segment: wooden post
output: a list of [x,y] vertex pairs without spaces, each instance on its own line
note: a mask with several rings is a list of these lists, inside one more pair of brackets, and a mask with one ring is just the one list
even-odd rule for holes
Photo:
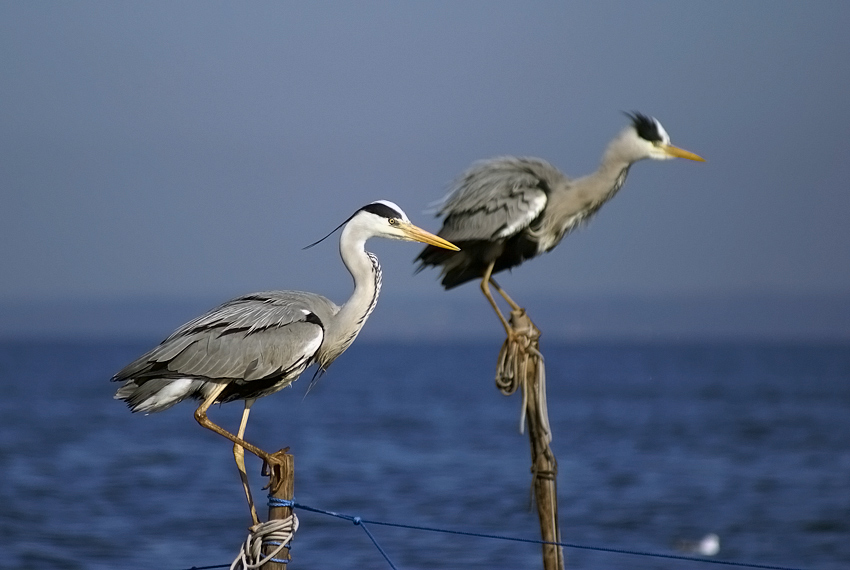
[[[281,481],[276,490],[270,488],[271,496],[278,499],[292,501],[294,496],[294,456],[288,453],[283,455],[284,462],[281,471]],[[275,506],[270,506],[268,513],[268,520],[283,519],[289,517],[292,513],[291,507]],[[288,570],[289,564],[270,561],[262,566],[262,570]],[[290,548],[283,548],[274,558],[281,560],[291,560]],[[267,555],[277,547],[270,545],[264,545],[263,550],[264,555]]]
[[[529,431],[534,498],[537,505],[542,540],[548,542],[561,542],[557,503],[557,461],[550,447],[551,433],[548,422],[545,382],[545,370],[542,355],[539,350],[539,340],[540,332],[523,309],[511,311],[510,322],[514,334],[509,336],[501,349],[497,366],[496,383],[503,394],[509,395],[522,386],[523,396],[521,430],[525,421]],[[542,545],[544,570],[564,570],[565,562],[562,547],[551,544]]]
[[[558,514],[557,495],[557,461],[549,445],[549,436],[540,424],[538,413],[541,403],[538,396],[542,392],[538,388],[537,360],[535,364],[528,367],[526,380],[529,384],[528,388],[529,394],[526,407],[526,415],[530,441],[534,494],[538,512],[542,540],[549,542],[561,542]],[[565,562],[562,547],[545,543],[542,547],[543,553],[543,569],[548,570],[564,570]]]

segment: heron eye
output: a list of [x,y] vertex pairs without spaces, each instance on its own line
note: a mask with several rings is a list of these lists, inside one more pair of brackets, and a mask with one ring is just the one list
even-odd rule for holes
[[388,221],[391,226],[397,226],[399,222],[398,219],[394,218],[389,218]]

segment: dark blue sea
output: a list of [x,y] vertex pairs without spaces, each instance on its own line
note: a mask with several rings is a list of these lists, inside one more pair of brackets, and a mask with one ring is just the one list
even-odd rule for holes
[[[553,448],[559,462],[558,487],[562,539],[567,543],[677,555],[676,541],[717,533],[722,545],[714,559],[824,570],[850,569],[850,346],[777,344],[547,344],[544,339]],[[196,425],[189,402],[153,416],[134,415],[112,397],[111,375],[149,347],[152,342],[5,342],[0,349],[0,567],[21,569],[178,569],[230,563],[247,533],[249,518],[228,441]],[[493,373],[499,343],[455,345],[357,342],[305,396],[309,377],[253,406],[246,438],[271,451],[290,445],[296,464],[296,498],[299,503],[375,520],[536,539],[540,537],[536,514],[530,510],[530,458],[527,437],[518,433],[520,396],[503,397],[494,386]],[[371,526],[370,530],[399,569],[452,568],[541,568],[539,545]],[[389,568],[362,529],[346,521],[301,511],[291,568]],[[567,548],[568,569],[680,569],[721,568],[711,564]],[[235,431],[241,410],[240,402],[211,409],[210,418]],[[259,460],[247,456],[256,495],[262,497]]]

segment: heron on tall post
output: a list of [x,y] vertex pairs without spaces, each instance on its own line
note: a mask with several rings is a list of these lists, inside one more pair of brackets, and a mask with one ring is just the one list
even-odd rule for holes
[[516,333],[501,312],[490,291],[491,284],[514,311],[522,310],[493,279],[493,274],[511,268],[551,250],[569,233],[586,221],[621,188],[632,164],[643,159],[665,160],[678,157],[696,161],[705,161],[699,156],[670,144],[670,137],[657,119],[636,112],[628,114],[632,122],[609,143],[597,172],[572,180],[543,159],[505,156],[476,162],[456,180],[449,192],[438,204],[437,215],[443,217],[443,225],[438,235],[455,243],[462,249],[452,253],[427,245],[416,259],[419,263],[417,272],[429,266],[441,266],[442,285],[448,290],[475,279],[481,279],[481,289],[511,338]]
[[[202,401],[194,415],[201,425],[234,442],[234,454],[254,523],[259,522],[251,495],[244,463],[244,449],[260,457],[268,467],[273,489],[279,482],[278,469],[286,449],[270,454],[243,439],[251,406],[257,399],[274,393],[291,384],[314,362],[318,365],[317,375],[327,369],[353,342],[376,305],[381,286],[381,270],[377,257],[364,249],[366,241],[372,237],[421,242],[442,248],[458,250],[453,244],[412,224],[404,212],[394,203],[382,200],[363,206],[336,230],[343,228],[339,242],[340,255],[354,282],[354,292],[341,308],[320,294],[296,291],[268,291],[238,297],[181,326],[159,345],[122,369],[111,380],[124,382],[114,397],[125,401],[133,412],[151,413],[165,410],[188,398]],[[237,434],[231,433],[209,420],[206,412],[212,404],[244,400],[244,409]]]

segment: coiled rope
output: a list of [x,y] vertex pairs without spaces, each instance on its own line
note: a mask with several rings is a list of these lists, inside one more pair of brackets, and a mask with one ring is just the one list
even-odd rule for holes
[[539,344],[540,332],[523,310],[516,310],[511,312],[510,320],[513,333],[505,340],[498,356],[495,382],[498,389],[505,395],[512,395],[521,385],[523,398],[519,427],[520,433],[524,433],[529,398],[531,389],[528,372],[530,366],[536,366],[537,376],[536,386],[538,407],[537,411],[538,421],[546,443],[551,443],[552,436],[546,404],[546,376],[543,355],[537,348]]
[[[298,528],[299,522],[296,515],[293,513],[284,519],[275,519],[257,524],[251,527],[249,534],[242,546],[239,553],[230,566],[230,570],[252,570],[260,567],[270,561],[287,564],[288,560],[275,558],[284,548],[288,548],[289,544]],[[264,545],[272,545],[276,546],[275,550],[267,555],[263,555],[262,550]]]

